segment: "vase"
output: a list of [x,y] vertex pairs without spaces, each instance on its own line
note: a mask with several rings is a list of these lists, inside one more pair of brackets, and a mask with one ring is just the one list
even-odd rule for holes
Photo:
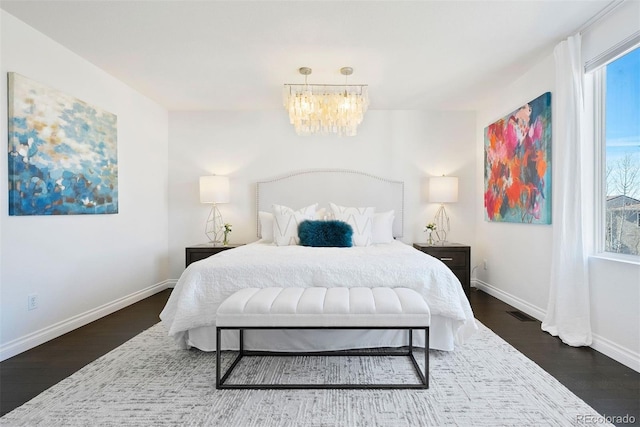
[[227,246],[229,242],[228,241],[228,233],[224,233],[223,243],[222,241],[223,246]]
[[434,241],[433,242],[432,230],[428,230],[428,245],[433,245]]

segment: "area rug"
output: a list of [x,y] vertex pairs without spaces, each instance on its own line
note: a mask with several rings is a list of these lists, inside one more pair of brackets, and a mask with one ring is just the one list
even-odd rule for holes
[[[158,324],[107,354],[0,419],[1,426],[236,426],[240,427],[287,426],[575,426],[612,425],[551,376],[484,326],[463,346],[453,352],[430,351],[430,388],[426,390],[215,390],[215,354],[192,350],[180,350],[175,347],[162,325]],[[298,357],[245,359],[236,368],[232,381],[331,381],[338,382],[361,381],[418,381],[406,357],[312,357]],[[231,355],[225,355],[224,364],[231,360]]]

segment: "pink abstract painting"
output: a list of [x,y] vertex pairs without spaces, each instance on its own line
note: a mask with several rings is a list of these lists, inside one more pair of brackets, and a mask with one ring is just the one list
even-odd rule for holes
[[485,152],[485,167],[484,174],[485,180],[484,197],[485,219],[490,221],[547,224],[551,222],[551,94],[547,92],[485,128],[484,136]]

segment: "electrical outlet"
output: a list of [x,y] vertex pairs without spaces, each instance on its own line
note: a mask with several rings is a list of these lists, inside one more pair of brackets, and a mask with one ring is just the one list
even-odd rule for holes
[[31,294],[29,295],[28,296],[28,304],[27,306],[28,310],[33,310],[37,308],[38,306],[38,294]]
[[484,259],[483,262],[483,269],[486,270],[488,269],[488,263],[487,259]]

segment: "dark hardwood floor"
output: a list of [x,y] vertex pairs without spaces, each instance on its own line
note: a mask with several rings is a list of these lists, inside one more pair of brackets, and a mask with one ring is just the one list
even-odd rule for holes
[[[612,417],[633,417],[635,425],[640,425],[640,374],[589,348],[573,348],[562,344],[560,340],[542,332],[538,321],[521,321],[509,313],[513,308],[481,291],[472,290],[471,299],[476,318],[552,375],[601,414]],[[5,414],[81,368],[159,321],[158,316],[169,296],[171,290],[166,290],[108,316],[0,363],[0,416]],[[631,425],[621,423],[616,425]]]
[[627,420],[633,417],[634,423],[613,423],[617,425],[640,425],[640,373],[635,371],[588,347],[571,347],[563,344],[561,340],[542,331],[540,321],[522,321],[507,312],[516,310],[509,305],[481,291],[473,289],[471,293],[471,301],[475,316],[482,323],[549,373],[603,416],[614,417],[628,415]]
[[0,363],[0,416],[23,404],[48,388],[157,323],[160,321],[158,317],[172,290],[165,290],[134,304],[34,348],[1,362]]

